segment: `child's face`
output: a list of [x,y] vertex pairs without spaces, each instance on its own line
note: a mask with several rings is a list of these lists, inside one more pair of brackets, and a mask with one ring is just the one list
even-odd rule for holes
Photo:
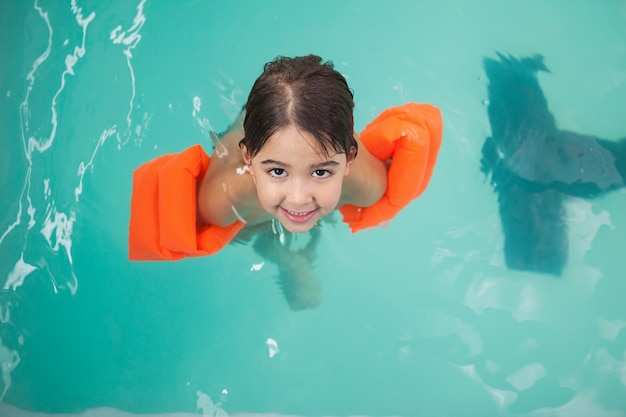
[[320,218],[332,212],[337,206],[341,196],[343,180],[348,173],[352,158],[349,163],[346,154],[332,154],[327,158],[314,136],[298,129],[294,124],[278,131],[270,137],[261,149],[251,160],[244,145],[242,149],[244,161],[249,162],[250,170],[255,182],[259,202],[266,211],[277,218],[289,232],[305,232],[312,228]]

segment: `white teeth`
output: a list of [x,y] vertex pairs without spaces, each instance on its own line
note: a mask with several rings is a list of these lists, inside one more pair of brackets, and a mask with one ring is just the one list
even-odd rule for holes
[[288,213],[294,216],[298,217],[302,217],[310,214],[313,211],[301,212],[297,212],[289,210],[286,210]]

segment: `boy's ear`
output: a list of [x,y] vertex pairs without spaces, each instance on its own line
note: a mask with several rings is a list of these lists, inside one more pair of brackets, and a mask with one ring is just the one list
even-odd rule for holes
[[243,141],[242,140],[239,144],[240,149],[242,153],[242,157],[247,166],[251,165],[251,157],[248,152],[247,146],[245,145]]
[[357,153],[356,147],[352,146],[351,146],[347,156],[347,165],[350,166],[355,160]]
[[354,163],[357,153],[357,149],[353,146],[352,146],[349,151],[346,157],[347,157],[347,163],[345,173],[344,175],[348,175],[350,170],[351,165]]

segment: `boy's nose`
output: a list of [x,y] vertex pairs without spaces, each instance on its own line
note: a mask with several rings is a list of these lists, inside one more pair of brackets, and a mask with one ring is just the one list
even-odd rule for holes
[[305,181],[298,180],[294,180],[291,185],[288,196],[288,201],[295,206],[301,206],[310,203],[313,199],[313,195],[310,188]]

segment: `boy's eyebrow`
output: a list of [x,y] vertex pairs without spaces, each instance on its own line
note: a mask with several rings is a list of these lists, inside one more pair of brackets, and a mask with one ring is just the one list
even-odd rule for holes
[[340,165],[339,162],[333,160],[330,160],[314,165],[313,168],[319,168],[334,167]]
[[277,165],[283,167],[289,167],[289,165],[282,162],[270,159],[268,159],[261,161],[262,166],[263,165]]
[[[331,167],[334,167],[340,165],[339,162],[332,160],[328,160],[318,164],[312,165],[311,168],[316,169]],[[261,161],[261,165],[270,165],[279,166],[283,168],[290,168],[290,165],[282,162],[271,159],[266,160]]]

